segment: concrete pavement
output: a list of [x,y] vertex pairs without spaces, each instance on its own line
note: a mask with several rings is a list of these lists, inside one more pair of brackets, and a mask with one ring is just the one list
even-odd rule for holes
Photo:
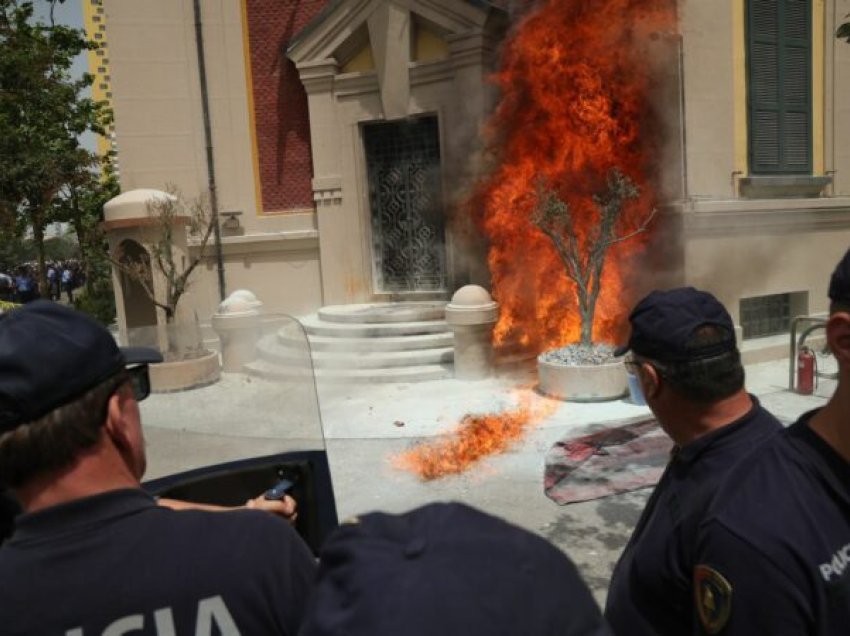
[[[574,559],[599,600],[603,603],[611,570],[640,513],[651,489],[646,489],[560,507],[543,494],[544,455],[555,441],[606,427],[649,412],[624,400],[591,404],[563,403],[535,394],[530,375],[471,382],[444,380],[423,383],[362,386],[319,385],[318,396],[340,518],[376,509],[398,512],[437,500],[462,500],[538,533],[555,543]],[[308,448],[323,444],[310,383],[284,385],[237,374],[224,374],[220,383],[194,391],[152,396],[141,407],[148,443],[150,478],[202,465],[293,448]],[[463,473],[428,482],[394,467],[389,459],[416,444],[452,430],[464,414],[502,411],[525,399],[552,411],[506,453],[486,459]],[[814,396],[800,396],[787,391],[788,360],[747,366],[748,387],[768,409],[788,423],[804,411],[823,404],[832,391],[835,382],[822,380]]]

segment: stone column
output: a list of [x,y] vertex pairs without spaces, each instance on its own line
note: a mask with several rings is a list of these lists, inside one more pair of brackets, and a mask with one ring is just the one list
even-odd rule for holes
[[307,91],[314,177],[312,183],[320,247],[320,263],[322,304],[342,304],[366,301],[370,296],[370,277],[365,265],[363,250],[366,243],[360,216],[356,192],[350,191],[352,183],[344,183],[343,161],[349,161],[354,151],[341,126],[335,89],[335,79],[340,70],[334,58],[300,61],[294,56],[301,81]]
[[391,3],[385,3],[377,7],[367,20],[368,30],[380,88],[384,119],[389,120],[406,117],[410,112],[410,83],[409,76],[411,33],[411,14],[407,8]]
[[498,317],[498,305],[492,299],[488,291],[477,285],[467,285],[457,291],[445,309],[446,321],[453,331],[455,344],[454,364],[455,378],[463,380],[477,380],[492,376],[494,367],[491,339],[493,327]]
[[261,335],[260,316],[259,310],[263,305],[249,290],[236,290],[220,303],[218,310],[211,318],[211,325],[218,335],[221,343],[222,369],[228,372],[240,372],[244,365],[255,360],[257,356],[257,343]]

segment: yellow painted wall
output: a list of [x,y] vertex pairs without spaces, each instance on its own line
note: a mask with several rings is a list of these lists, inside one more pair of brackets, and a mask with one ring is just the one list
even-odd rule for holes
[[[425,26],[416,22],[412,42],[412,62],[428,62],[447,58],[449,54],[448,44],[437,33]],[[340,68],[343,73],[368,71],[375,70],[375,64],[370,44],[368,43]]]
[[261,216],[263,209],[259,159],[254,101],[253,96],[253,80],[251,62],[247,10],[247,0],[241,0],[240,15],[242,35],[242,48],[246,82],[245,90],[246,94],[251,143],[251,149],[256,216]]
[[449,54],[449,50],[447,42],[431,29],[420,23],[416,23],[414,33],[412,58],[414,62],[425,62],[448,58]]
[[375,64],[371,49],[371,45],[368,42],[355,56],[344,65],[341,69],[343,73],[354,72],[362,72],[375,70]]
[[735,105],[734,120],[735,149],[734,154],[734,169],[743,176],[748,175],[748,134],[747,117],[746,38],[745,18],[746,12],[746,0],[732,0],[733,58],[733,76]]
[[[100,49],[87,51],[89,72],[95,77],[91,88],[92,98],[96,101],[105,101],[111,106],[111,94],[108,51],[106,40],[106,17],[101,0],[80,0],[82,10],[84,30],[88,39],[96,42],[100,45]],[[112,149],[111,139],[101,136],[97,136],[97,150],[99,154],[104,155]]]

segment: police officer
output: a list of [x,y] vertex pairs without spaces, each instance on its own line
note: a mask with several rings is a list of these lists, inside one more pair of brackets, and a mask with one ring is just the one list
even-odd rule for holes
[[748,635],[754,634],[828,636],[847,635],[850,631],[850,250],[834,269],[829,286],[830,314],[826,328],[827,342],[838,363],[839,377],[835,393],[824,407],[804,414],[795,423],[761,447],[748,461],[738,466],[720,490],[699,533],[694,574],[695,592],[694,602],[699,618],[697,629],[699,634]]
[[296,634],[315,572],[314,558],[287,521],[261,511],[243,510],[222,513],[198,510],[174,511],[159,505],[139,487],[146,461],[138,401],[148,396],[147,363],[162,360],[157,352],[140,348],[119,350],[110,334],[92,318],[49,300],[34,302],[0,316],[0,481],[10,487],[25,512],[17,518],[13,535],[0,549],[0,631],[6,636],[53,634],[88,636],[92,634]]
[[611,636],[596,604],[572,562],[562,552],[537,535],[460,503],[441,503],[428,505],[401,515],[370,513],[345,523],[328,538],[322,550],[317,587],[299,636]]
[[744,388],[744,371],[737,348],[732,320],[720,302],[711,294],[689,287],[653,292],[640,301],[630,315],[631,333],[628,344],[616,350],[618,355],[631,351],[627,364],[638,377],[646,402],[661,426],[675,444],[668,466],[651,496],[613,572],[604,613],[615,632],[625,636],[688,634],[694,621],[691,584],[696,530],[701,516],[724,475],[743,457],[782,427]]

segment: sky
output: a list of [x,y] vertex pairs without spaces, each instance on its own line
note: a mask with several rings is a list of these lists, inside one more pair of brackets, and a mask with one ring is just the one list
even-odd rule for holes
[[[79,29],[83,29],[83,20],[81,4],[81,0],[66,0],[62,3],[56,2],[54,10],[54,19],[56,23],[71,26]],[[34,15],[37,21],[49,23],[51,0],[34,0]],[[87,53],[84,52],[77,57],[71,70],[75,77],[81,77],[88,69]],[[94,153],[96,149],[96,136],[89,132],[81,135],[80,139],[83,146]],[[87,96],[90,96],[90,91],[87,91]]]

